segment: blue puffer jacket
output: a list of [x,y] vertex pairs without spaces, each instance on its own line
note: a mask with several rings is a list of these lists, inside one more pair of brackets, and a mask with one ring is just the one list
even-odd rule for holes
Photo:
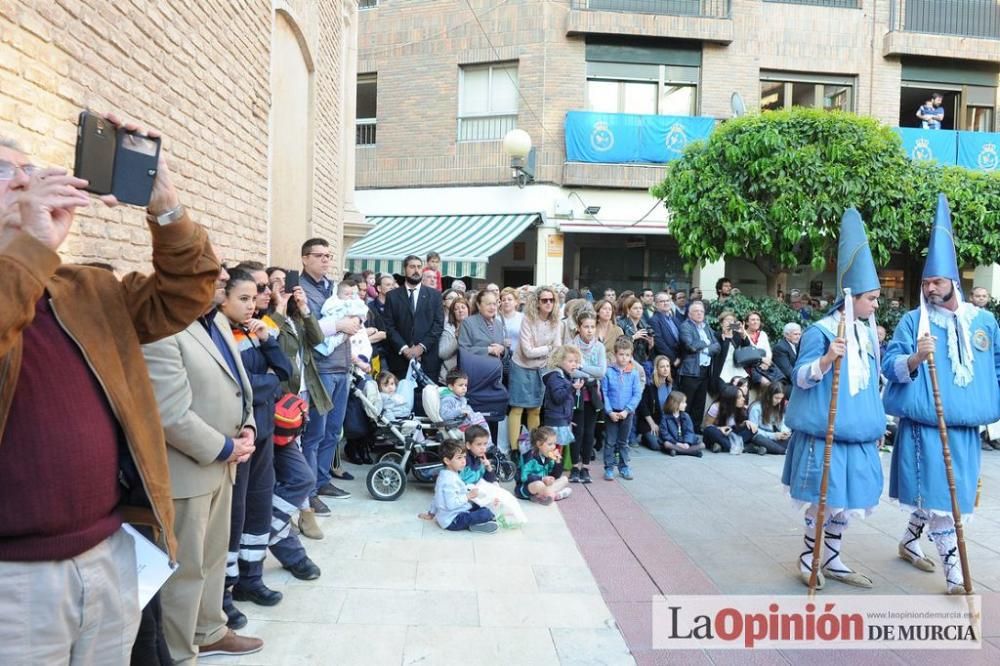
[[543,376],[543,382],[545,386],[544,403],[544,425],[554,427],[571,426],[577,393],[570,380],[562,369],[556,368]]
[[606,374],[602,381],[602,388],[604,397],[605,411],[609,414],[616,411],[627,411],[631,414],[635,413],[641,399],[643,387],[639,378],[639,374],[632,362],[624,370],[613,364],[609,366]]
[[[234,334],[241,357],[253,390],[253,405],[254,417],[257,428],[256,441],[263,441],[274,433],[274,422],[275,402],[282,394],[280,383],[288,380],[291,374],[291,363],[282,351],[273,333],[263,342],[248,338],[240,329],[235,329]],[[242,333],[238,337],[236,331]]]

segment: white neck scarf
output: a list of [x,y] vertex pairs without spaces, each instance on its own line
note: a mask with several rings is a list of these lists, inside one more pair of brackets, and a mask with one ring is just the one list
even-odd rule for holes
[[920,318],[918,326],[918,339],[930,334],[930,321],[947,331],[948,358],[951,364],[955,385],[962,387],[967,386],[974,378],[974,360],[971,344],[970,330],[972,321],[978,313],[977,307],[964,302],[958,285],[953,282],[958,305],[954,312],[942,307],[927,304],[922,289],[920,299]]

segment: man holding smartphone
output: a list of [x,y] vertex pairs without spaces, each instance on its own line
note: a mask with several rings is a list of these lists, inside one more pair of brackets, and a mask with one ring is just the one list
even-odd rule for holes
[[[71,176],[63,169],[37,169],[14,141],[0,138],[0,313],[0,663],[65,663],[70,654],[79,663],[128,664],[139,623],[138,586],[133,537],[121,528],[124,521],[153,526],[172,561],[178,557],[164,436],[157,414],[157,402],[139,346],[172,335],[196,319],[212,300],[219,267],[205,232],[181,208],[162,155],[147,214],[152,243],[153,275],[131,273],[120,281],[106,270],[62,263],[57,252],[69,234],[77,209],[91,205],[85,181]],[[143,131],[107,115],[107,122],[146,135]]]

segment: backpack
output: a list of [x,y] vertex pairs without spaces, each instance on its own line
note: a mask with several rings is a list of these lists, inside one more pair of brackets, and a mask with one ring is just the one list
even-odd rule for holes
[[274,427],[274,445],[283,446],[293,442],[301,434],[305,427],[309,408],[307,403],[295,393],[286,393],[275,404]]

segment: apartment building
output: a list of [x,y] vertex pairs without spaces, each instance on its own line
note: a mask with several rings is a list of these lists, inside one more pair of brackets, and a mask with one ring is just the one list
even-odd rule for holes
[[[562,282],[572,287],[711,286],[722,273],[732,276],[752,292],[764,290],[764,279],[752,264],[735,256],[687,273],[669,233],[668,213],[647,191],[665,176],[665,163],[679,154],[689,140],[705,135],[740,104],[751,110],[803,106],[845,110],[874,117],[893,126],[919,128],[916,111],[932,92],[943,93],[946,130],[997,132],[998,78],[1000,71],[1000,4],[995,0],[483,0],[362,0],[359,23],[356,170],[357,204],[376,228],[348,250],[347,263],[353,269],[397,270],[402,254],[440,251],[449,276],[478,278],[508,284]],[[512,170],[502,139],[515,127],[529,134],[534,150],[528,166],[533,178]],[[831,277],[804,269],[790,276],[789,288],[814,288]],[[1000,293],[1000,271],[983,267],[970,277]],[[885,277],[891,283],[903,276],[890,265]]]

